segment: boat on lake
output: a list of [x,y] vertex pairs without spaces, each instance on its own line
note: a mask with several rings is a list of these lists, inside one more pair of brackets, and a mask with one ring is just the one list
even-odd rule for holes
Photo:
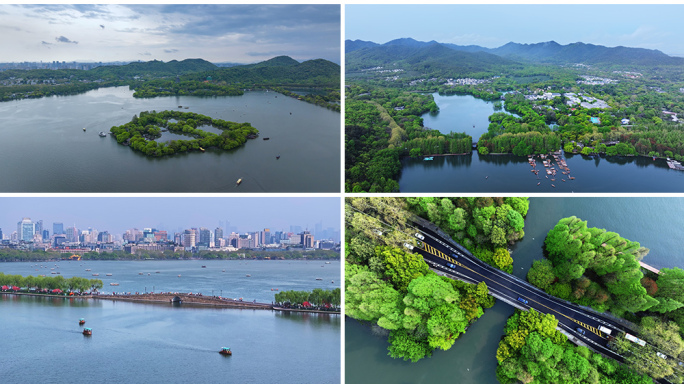
[[112,276],[112,273],[106,273],[106,276]]
[[80,318],[79,321],[79,325],[84,325],[85,323],[85,322],[84,318]]
[[105,137],[107,136],[106,133],[101,131],[100,133],[99,131],[99,136],[101,137]]
[[426,161],[430,161],[434,160],[434,157],[426,157],[422,160]]
[[118,286],[121,284],[117,283],[110,283],[110,286]]
[[271,138],[267,137],[264,137],[263,140],[268,140]]
[[230,348],[223,347],[219,353],[223,355],[229,356],[232,355]]
[[246,277],[251,277],[251,274],[246,274]]
[[83,333],[82,331],[83,335],[87,336],[91,336],[92,334],[92,329],[90,328],[84,328]]

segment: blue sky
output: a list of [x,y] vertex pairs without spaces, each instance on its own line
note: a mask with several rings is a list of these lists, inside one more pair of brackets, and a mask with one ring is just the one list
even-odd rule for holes
[[340,63],[340,5],[270,5],[262,4],[240,5],[215,4],[195,5],[154,5],[116,4],[94,5],[85,4],[4,5],[0,7],[0,50],[3,62],[20,61],[115,61],[182,60],[188,58],[201,58],[213,62],[253,63],[286,54],[298,60],[321,58]]
[[127,229],[153,227],[173,232],[178,228],[203,227],[214,229],[219,225],[219,221],[228,221],[241,232],[262,230],[267,227],[272,231],[289,230],[291,224],[314,230],[316,223],[322,222],[323,230],[329,227],[340,230],[340,197],[0,197],[0,227],[5,237],[16,231],[18,222],[27,217],[34,221],[43,220],[44,226],[52,235],[52,222],[63,222],[65,227],[74,225],[81,230],[91,227],[100,231],[108,231],[115,234],[120,234]]
[[553,40],[561,44],[580,42],[609,46],[623,46],[656,49],[671,55],[684,56],[684,24],[682,20],[684,5],[347,5],[345,9],[345,39],[358,39],[382,43],[399,38],[410,37],[420,41],[434,41],[464,45],[477,45],[494,48],[512,41],[518,43],[535,43]]

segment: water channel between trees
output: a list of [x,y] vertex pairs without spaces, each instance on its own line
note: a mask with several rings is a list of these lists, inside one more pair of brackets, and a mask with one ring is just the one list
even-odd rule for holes
[[[7,192],[340,192],[340,114],[326,109],[273,92],[247,92],[242,96],[202,97],[183,96],[135,99],[128,87],[113,87],[90,91],[79,95],[22,100],[0,103],[0,191]],[[178,105],[185,112],[193,112],[228,121],[251,123],[260,133],[260,137],[230,151],[211,150],[186,153],[163,158],[150,158],[116,142],[111,136],[99,137],[98,132],[108,133],[111,127],[126,123],[142,111],[179,110]],[[168,134],[159,140],[172,139]],[[242,179],[241,185],[236,187],[237,179]]]
[[[537,156],[539,175],[532,173],[526,157],[510,155],[481,155],[475,151],[471,155],[435,156],[434,160],[426,161],[421,158],[402,158],[402,171],[399,181],[400,192],[566,192],[611,192],[615,193],[634,192],[681,192],[684,188],[684,172],[670,169],[663,158],[654,160],[646,157],[592,157],[568,154],[566,160],[574,180],[558,175],[553,182],[543,172],[540,160]],[[436,114],[428,113],[422,116],[426,127],[437,129],[441,132],[466,132],[472,136],[475,143],[487,130],[489,116],[495,112],[493,103],[481,100],[469,95],[441,96],[434,93],[435,100],[441,111]]]
[[[684,225],[684,199],[664,197],[610,197],[602,198],[580,197],[539,197],[530,199],[530,206],[525,223],[525,237],[511,248],[514,261],[514,274],[524,279],[533,262],[543,257],[543,243],[547,232],[562,218],[574,215],[588,222],[587,226],[602,228],[619,234],[624,238],[637,242],[651,250],[642,261],[657,268],[684,267],[684,253],[681,248],[681,229]],[[496,352],[507,318],[514,313],[513,308],[502,302],[498,302],[490,309],[458,339],[449,351],[436,351],[431,358],[414,363],[393,359],[387,355],[387,331],[370,327],[348,317],[345,321],[345,376],[346,382],[409,383],[457,382],[463,384],[497,383],[495,371],[497,365]]]

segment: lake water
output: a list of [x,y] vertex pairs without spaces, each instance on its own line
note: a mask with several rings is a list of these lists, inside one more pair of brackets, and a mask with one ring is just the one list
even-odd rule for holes
[[[104,286],[101,292],[190,292],[234,298],[242,298],[247,301],[272,302],[276,292],[270,289],[287,290],[305,290],[310,291],[315,288],[330,289],[340,287],[341,275],[340,262],[334,260],[327,264],[321,260],[191,260],[149,260],[145,261],[80,261],[0,263],[0,272],[7,274],[57,276],[50,273],[59,272],[65,278],[76,276],[103,281]],[[120,286],[109,286],[117,282]],[[106,276],[109,272],[113,276]],[[96,273],[100,276],[91,276]]]
[[[520,192],[524,193],[573,192],[680,192],[684,190],[684,172],[669,169],[664,159],[653,160],[646,157],[590,157],[569,154],[566,160],[574,180],[562,181],[560,175],[553,181],[544,177],[540,159],[536,168],[542,170],[538,179],[530,170],[527,158],[510,155],[481,155],[475,151],[470,155],[434,157],[433,161],[424,161],[420,158],[402,158],[402,171],[399,181],[400,192]],[[444,133],[463,132],[470,134],[475,142],[488,128],[488,117],[495,112],[492,102],[483,101],[470,95],[441,96],[435,92],[434,98],[441,111],[436,114],[423,114],[424,126],[439,130]]]
[[[217,308],[175,307],[164,304],[144,304],[95,300],[0,295],[0,328],[2,332],[3,359],[0,368],[3,383],[31,383],[54,382],[87,383],[213,383],[224,382],[247,383],[340,383],[340,331],[341,319],[340,315],[287,313],[264,310],[246,310]],[[209,286],[239,296],[254,297],[258,300],[272,300],[271,290],[262,287],[278,286],[289,289],[311,289],[321,286],[320,281],[308,278],[315,270],[317,276],[340,277],[339,262],[257,262],[248,261],[245,268],[251,272],[252,278],[226,277],[215,269],[238,270],[241,262],[203,261],[206,269],[193,261],[158,261],[122,262],[87,262],[93,270],[110,271],[123,287],[131,280],[153,278],[156,270],[160,270],[157,283],[165,290],[186,290],[210,292]],[[30,269],[28,263],[1,263],[0,269],[6,273],[10,270]],[[71,269],[81,269],[77,262],[57,262],[65,278]],[[86,318],[86,326],[93,328],[92,337],[84,337],[77,322],[80,317]],[[234,355],[225,358],[217,353],[221,347],[230,347]],[[152,276],[138,276],[137,271],[152,270]],[[169,275],[182,272],[181,279]]]
[[399,180],[400,192],[520,192],[524,193],[575,192],[611,192],[615,193],[634,192],[684,192],[684,172],[669,169],[664,159],[655,159],[644,157],[590,157],[571,154],[565,158],[574,180],[562,181],[563,175],[557,174],[554,182],[546,178],[540,161],[537,157],[537,169],[541,170],[538,176],[532,173],[526,157],[521,157],[510,155],[481,155],[475,151],[470,155],[446,156],[435,156],[433,161],[425,161],[420,158],[402,158],[402,173]]
[[487,132],[489,124],[488,117],[496,112],[506,112],[505,110],[495,111],[493,102],[481,100],[476,98],[471,95],[441,95],[438,93],[433,93],[434,100],[439,108],[439,112],[423,114],[424,126],[432,129],[436,129],[445,134],[452,132],[464,132],[472,136],[474,143],[478,140],[481,135]]
[[[525,225],[525,238],[512,247],[514,274],[524,279],[533,261],[543,257],[543,242],[547,232],[562,218],[574,215],[588,222],[588,226],[603,228],[618,233],[625,238],[639,243],[651,251],[642,261],[657,268],[674,267],[684,268],[684,253],[681,248],[681,229],[684,225],[684,198],[664,197],[611,197],[607,198],[573,197],[539,197],[530,199],[530,206]],[[495,372],[497,364],[495,354],[507,318],[514,313],[513,308],[498,301],[493,308],[486,310],[484,315],[459,339],[449,351],[436,351],[431,358],[414,363],[393,359],[387,355],[387,337],[368,326],[346,317],[345,323],[345,374],[347,382],[408,383],[458,382],[462,384],[497,383]]]
[[[248,92],[241,96],[209,97],[205,98],[188,96],[135,99],[128,87],[114,87],[95,90],[79,95],[15,101],[0,103],[0,191],[5,192],[340,192],[340,114],[320,107],[272,92]],[[111,136],[103,138],[97,135],[101,131],[108,132],[111,127],[129,122],[133,116],[143,111],[179,110],[178,105],[190,107],[181,111],[200,113],[214,118],[237,122],[248,122],[260,131],[260,138],[248,141],[244,146],[228,152],[212,149],[160,158],[149,158],[117,143]],[[236,188],[236,181],[241,178],[243,183]]]

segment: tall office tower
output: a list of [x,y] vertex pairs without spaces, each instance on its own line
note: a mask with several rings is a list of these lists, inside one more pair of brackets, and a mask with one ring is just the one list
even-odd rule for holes
[[198,245],[203,246],[209,247],[211,242],[211,231],[205,227],[201,227],[199,230],[199,240]]
[[223,228],[219,225],[214,231],[214,235],[215,247],[221,247],[220,242],[220,241],[223,237]]
[[4,240],[3,239],[3,235],[1,227],[0,229],[0,241]]
[[265,245],[270,244],[271,244],[271,236],[270,229],[266,228],[261,232],[261,244]]
[[195,231],[191,229],[187,230],[185,230],[183,234],[183,246],[187,248],[195,247],[196,243],[196,238]]
[[307,230],[300,234],[301,236],[301,244],[302,244],[304,248],[313,248],[314,242],[314,236]]
[[[45,229],[43,229],[42,233],[42,237],[43,241],[46,241],[50,239],[49,230]],[[1,235],[0,237],[1,239]]]
[[43,224],[43,220],[38,220],[38,221],[34,223],[34,233],[40,235],[42,241]]
[[17,224],[17,229],[18,241],[24,241],[29,242],[33,241],[35,230],[35,226],[33,222],[32,222],[30,218],[24,218],[19,222]]
[[80,234],[78,229],[74,226],[75,227],[68,227],[66,230],[66,238],[68,242],[79,242],[79,236]]
[[53,222],[53,235],[65,234],[64,229],[63,223],[59,222],[55,222],[54,224]]

